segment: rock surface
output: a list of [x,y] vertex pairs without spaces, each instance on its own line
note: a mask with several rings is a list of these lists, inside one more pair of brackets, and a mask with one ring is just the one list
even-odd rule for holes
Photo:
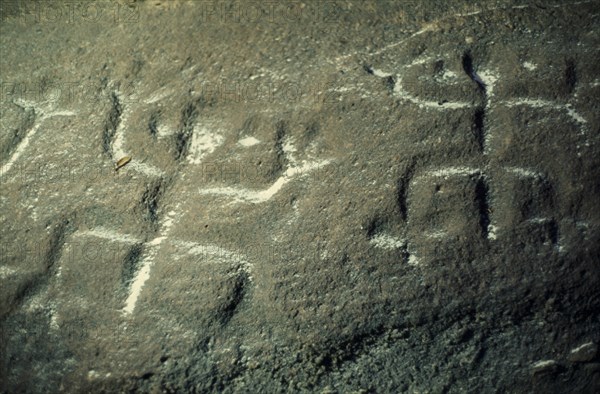
[[[598,2],[594,1],[555,1],[517,6],[501,0],[475,6],[465,1],[402,2],[398,1],[210,2],[148,0],[109,2],[2,2],[0,134],[1,191],[0,392],[302,392],[598,392],[600,385],[596,356],[572,359],[571,349],[600,340],[600,182],[600,87]],[[133,159],[116,172],[115,163],[126,155]]]

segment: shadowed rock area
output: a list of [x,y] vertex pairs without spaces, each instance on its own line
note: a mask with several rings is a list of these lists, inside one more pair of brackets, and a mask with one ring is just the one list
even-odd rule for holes
[[502,0],[475,5],[463,0],[441,1],[118,1],[4,1],[0,3],[0,166],[0,393],[103,392],[536,393],[600,391],[600,124],[599,7],[597,0],[516,4]]

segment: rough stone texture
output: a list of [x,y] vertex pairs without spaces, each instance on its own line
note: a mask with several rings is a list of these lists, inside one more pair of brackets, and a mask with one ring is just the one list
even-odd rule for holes
[[582,345],[572,350],[571,351],[569,357],[569,361],[574,362],[590,362],[594,360],[594,359],[598,357],[598,345],[592,342],[587,343]]
[[[0,392],[8,392],[374,392],[598,392],[600,385],[597,351],[600,329],[600,210],[600,126],[599,5],[597,1],[555,1],[516,5],[501,0],[475,6],[465,1],[423,1],[206,2],[156,1],[82,3],[3,1],[0,26],[1,118]],[[133,160],[115,172],[114,163],[127,154]],[[573,349],[592,342],[596,353]]]

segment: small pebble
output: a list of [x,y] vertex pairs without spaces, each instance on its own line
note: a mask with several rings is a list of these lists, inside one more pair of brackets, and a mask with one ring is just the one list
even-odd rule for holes
[[598,352],[598,345],[593,342],[589,342],[572,349],[568,357],[569,361],[574,362],[589,362],[593,360],[597,356]]

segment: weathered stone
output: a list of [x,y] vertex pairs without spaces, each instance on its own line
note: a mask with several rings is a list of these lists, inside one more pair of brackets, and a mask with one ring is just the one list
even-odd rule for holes
[[581,345],[571,350],[568,357],[569,361],[574,362],[590,362],[594,360],[598,355],[598,344],[593,342],[589,342]]
[[[479,5],[461,0],[412,2],[348,0],[292,2],[196,1],[8,1],[0,1],[0,380],[0,392],[256,392],[592,392],[588,368],[598,359],[587,346],[570,355],[559,352],[574,347],[573,338],[596,338],[599,328],[600,180],[600,75],[597,6],[594,1],[554,1],[516,6],[508,0]],[[532,360],[570,361],[532,366]]]

